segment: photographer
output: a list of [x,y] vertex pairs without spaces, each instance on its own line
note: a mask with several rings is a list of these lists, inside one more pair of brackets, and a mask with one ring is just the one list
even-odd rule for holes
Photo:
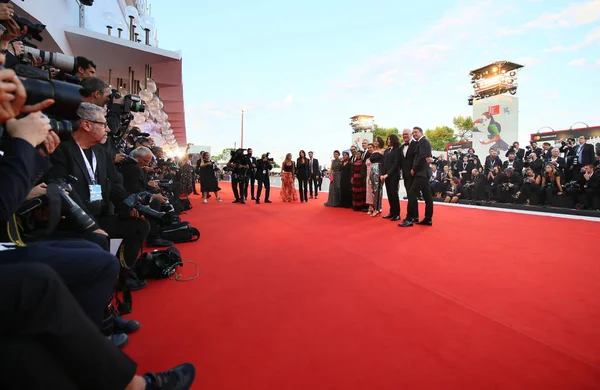
[[464,198],[469,199],[474,201],[485,200],[485,188],[487,181],[484,175],[480,173],[478,169],[475,168],[471,170],[471,176],[470,180],[465,183],[463,187]]
[[520,188],[522,180],[521,175],[512,169],[508,167],[504,172],[499,174],[497,178],[496,184],[496,188],[497,192],[496,195],[499,202],[508,203],[513,203],[518,197],[518,192]]
[[505,157],[509,157],[509,155],[511,152],[515,153],[516,158],[521,161],[524,159],[525,155],[525,150],[521,148],[519,142],[514,142],[510,147],[507,152],[506,151]]
[[[168,201],[167,197],[161,194],[158,184],[154,181],[149,180],[144,168],[151,162],[153,155],[150,149],[142,146],[135,149],[131,152],[130,157],[122,162],[119,168],[120,173],[123,175],[123,183],[124,187],[129,193],[136,194],[142,192],[149,192],[153,193],[149,203],[149,207],[157,212],[161,212],[161,205]],[[148,247],[165,247],[173,245],[173,242],[161,238],[159,234],[160,223],[156,218],[148,217],[147,219],[150,225],[150,231],[146,241]]]
[[258,187],[256,199],[256,203],[260,205],[260,199],[262,192],[263,184],[265,188],[265,198],[264,203],[273,203],[269,200],[270,192],[270,172],[273,168],[272,165],[273,159],[269,158],[269,153],[262,155],[260,160],[257,161],[257,169],[256,176],[258,183]]
[[504,172],[508,169],[512,169],[515,173],[521,174],[523,170],[523,166],[522,161],[516,158],[517,156],[514,150],[506,152],[506,156],[508,157],[508,160],[504,162],[502,167]]
[[539,205],[539,198],[541,179],[540,175],[538,175],[530,168],[526,168],[522,183],[520,190],[516,193],[519,203],[530,205]]
[[81,56],[76,57],[77,71],[73,75],[78,77],[82,80],[89,78],[96,78],[96,65],[93,61]]
[[245,204],[244,188],[247,178],[247,172],[250,166],[249,160],[244,153],[244,149],[238,149],[235,151],[231,151],[231,157],[227,165],[228,168],[232,170],[232,188],[235,199],[232,203],[238,203]]
[[600,173],[594,169],[594,165],[586,165],[584,168],[584,173],[580,180],[581,187],[583,188],[583,193],[581,194],[579,203],[583,204],[588,210],[600,210]]
[[[78,180],[72,184],[73,190],[72,195],[74,199],[88,215],[94,218],[97,224],[113,238],[123,238],[123,253],[126,264],[131,268],[135,263],[141,248],[141,244],[146,238],[150,229],[149,224],[143,220],[135,209],[127,210],[122,203],[130,195],[121,184],[119,175],[108,152],[99,144],[104,141],[108,135],[108,131],[103,108],[89,103],[83,102],[77,111],[79,119],[71,140],[62,143],[52,157],[53,168],[49,171],[49,177],[54,180],[63,179],[72,176]],[[111,214],[109,205],[111,201],[119,212],[121,216]]]
[[251,200],[255,200],[254,184],[256,180],[257,164],[257,159],[252,155],[254,151],[250,148],[248,148],[247,153],[247,157],[249,165],[247,183],[246,181],[245,186],[244,197],[246,201],[248,197],[248,183],[250,184],[251,194]]

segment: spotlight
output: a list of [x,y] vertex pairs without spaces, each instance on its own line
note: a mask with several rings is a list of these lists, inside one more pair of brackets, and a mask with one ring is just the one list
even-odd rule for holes
[[513,88],[509,90],[510,94],[512,95],[516,95],[517,89],[515,88]]
[[497,73],[498,69],[497,67],[493,67],[492,70],[494,73]]
[[88,6],[92,6],[94,1],[95,0],[80,0],[80,3],[83,5]]
[[512,77],[514,77],[516,74],[516,72],[513,71],[508,74]]

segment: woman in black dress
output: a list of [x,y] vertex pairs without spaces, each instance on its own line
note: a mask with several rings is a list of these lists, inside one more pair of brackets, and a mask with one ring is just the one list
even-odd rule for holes
[[210,160],[210,154],[205,151],[201,157],[201,161],[199,167],[200,185],[203,199],[203,203],[208,203],[209,192],[214,192],[217,201],[221,203],[221,199],[217,193],[221,190],[218,186],[218,183],[215,174],[216,166],[214,162]]
[[341,170],[340,193],[340,207],[348,208],[352,208],[352,187],[351,183],[352,171],[352,165],[349,159],[349,153],[345,150],[342,155],[343,155],[343,159],[341,163]]
[[300,150],[298,158],[296,164],[296,174],[299,186],[300,202],[308,202],[308,180],[310,176],[309,160],[306,157],[305,150]]

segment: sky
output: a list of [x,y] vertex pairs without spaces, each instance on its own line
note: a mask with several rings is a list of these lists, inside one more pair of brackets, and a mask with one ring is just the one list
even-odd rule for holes
[[355,0],[252,1],[202,2],[190,0],[152,1],[152,16],[156,19],[160,48],[181,50],[183,55],[183,81],[188,143],[210,145],[214,155],[226,147],[240,146],[241,109],[244,109],[244,147],[252,147],[256,154],[270,152],[279,160],[289,151],[296,157],[300,149],[313,150],[316,158],[329,159],[334,149],[348,149],[352,139],[349,118],[357,114],[374,115],[378,126],[399,128],[451,126],[454,115],[473,115],[467,99],[472,92],[469,71],[496,61],[506,60],[524,65],[519,74],[519,141],[526,142],[530,134],[547,125],[559,131],[581,120],[591,126],[600,124],[600,1],[528,0],[480,1],[424,1],[409,2],[372,0],[368,2]]

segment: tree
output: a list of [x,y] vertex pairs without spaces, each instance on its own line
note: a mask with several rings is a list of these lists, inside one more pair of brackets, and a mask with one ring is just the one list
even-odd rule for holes
[[222,152],[221,154],[215,155],[213,157],[213,161],[218,162],[216,163],[229,161],[230,157],[230,152],[236,149],[232,148],[225,148]]
[[456,137],[453,129],[447,126],[439,126],[433,129],[426,130],[425,134],[427,138],[430,142],[433,150],[437,151],[441,151],[446,150],[446,144],[456,142]]
[[271,165],[274,167],[272,168],[281,168],[281,167],[277,162],[273,161]]
[[[389,128],[378,127],[380,126],[376,125],[375,124],[373,132],[374,134],[374,140],[378,137],[380,137],[385,141],[390,134],[399,134],[399,130],[395,127]],[[385,145],[381,145],[381,147],[385,147]]]
[[464,117],[459,115],[453,118],[453,122],[455,129],[456,127],[458,137],[460,142],[470,141],[472,138],[473,121],[470,116]]

